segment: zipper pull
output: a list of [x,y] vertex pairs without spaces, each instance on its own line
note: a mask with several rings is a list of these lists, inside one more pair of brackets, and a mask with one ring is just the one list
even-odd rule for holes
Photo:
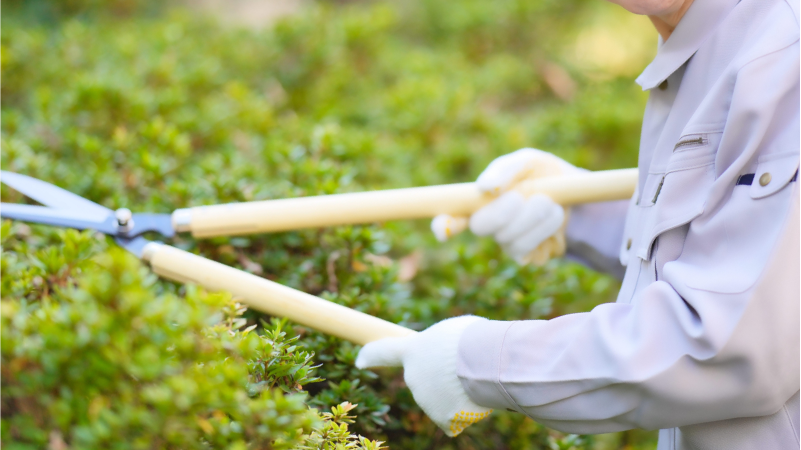
[[654,197],[652,201],[652,203],[654,203],[655,204],[660,193],[663,185],[664,184],[665,176],[663,176],[658,186]]
[[706,140],[702,137],[697,137],[699,138],[695,138],[683,140],[677,143],[674,147],[674,151],[681,147],[685,146],[694,145],[702,145],[706,143]]

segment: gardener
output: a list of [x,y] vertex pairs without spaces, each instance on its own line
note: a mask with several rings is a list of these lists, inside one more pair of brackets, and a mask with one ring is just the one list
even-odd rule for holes
[[[540,263],[565,251],[597,268],[626,271],[616,303],[553,319],[505,322],[467,316],[445,320],[414,336],[381,340],[364,346],[357,360],[358,367],[403,366],[406,382],[423,410],[451,437],[497,408],[514,410],[561,431],[586,434],[611,432],[635,428],[660,429],[659,449],[799,449],[799,192],[796,180],[799,163],[799,0],[614,0],[633,13],[649,15],[661,37],[657,56],[636,81],[651,94],[645,111],[640,148],[638,189],[627,206],[613,203],[577,206],[567,212],[543,196],[526,199],[510,191],[470,217],[470,228],[479,235],[492,235],[519,261]],[[507,191],[519,178],[578,170],[552,155],[530,148],[495,159],[477,181],[486,191]],[[439,217],[432,226],[439,237],[446,237],[451,218]]]

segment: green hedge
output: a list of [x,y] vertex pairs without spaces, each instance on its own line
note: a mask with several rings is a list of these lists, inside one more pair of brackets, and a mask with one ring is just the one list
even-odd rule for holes
[[[472,180],[492,158],[524,146],[538,146],[590,169],[634,166],[644,95],[632,82],[632,71],[647,61],[636,58],[613,67],[587,68],[574,56],[577,44],[615,35],[604,23],[629,24],[613,6],[578,0],[417,0],[397,3],[318,4],[260,31],[226,26],[184,11],[164,9],[155,2],[10,2],[2,18],[2,168],[46,180],[108,207],[163,213],[188,206]],[[356,435],[387,442],[394,448],[608,448],[653,445],[653,434],[627,433],[596,437],[566,436],[513,413],[499,412],[455,439],[446,438],[416,407],[397,370],[365,371],[352,367],[359,347],[247,310],[230,298],[157,279],[146,267],[98,235],[6,222],[2,230],[2,444],[8,448],[375,448],[379,445]],[[556,260],[541,268],[518,267],[489,240],[466,235],[438,245],[421,221],[194,241],[187,235],[170,241],[176,246],[418,330],[453,315],[471,313],[497,319],[545,318],[586,309],[615,297],[618,282],[574,264]],[[2,201],[23,201],[19,195],[4,187]]]

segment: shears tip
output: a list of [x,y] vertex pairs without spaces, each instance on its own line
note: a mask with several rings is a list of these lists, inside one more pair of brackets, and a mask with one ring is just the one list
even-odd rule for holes
[[29,176],[7,171],[0,171],[0,181],[13,189],[45,206],[3,203],[0,213],[2,217],[31,222],[81,229],[94,229],[109,235],[130,240],[144,233],[153,231],[170,238],[175,235],[171,214],[133,214],[126,208],[121,208],[115,211],[85,199],[64,189]]

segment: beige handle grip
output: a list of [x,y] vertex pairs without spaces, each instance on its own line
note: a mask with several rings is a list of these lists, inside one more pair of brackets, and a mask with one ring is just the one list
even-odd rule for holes
[[285,317],[297,323],[327,334],[347,340],[360,345],[383,338],[404,336],[415,332],[410,329],[294,289],[164,244],[151,242],[147,244],[143,252],[143,259],[150,262],[152,268],[156,274],[175,281],[193,283],[212,291],[228,291],[251,308],[274,316]]
[[[197,207],[175,211],[173,218],[178,231],[191,231],[195,237],[205,237],[283,231],[304,228],[366,223],[405,219],[431,218],[439,214],[449,214],[453,216],[467,216],[493,199],[493,195],[482,193],[473,182],[446,185],[273,200]],[[525,194],[544,193],[562,205],[625,199],[632,197],[637,181],[637,169],[620,169],[607,171],[587,172],[563,176],[536,179],[522,182],[516,188]]]

